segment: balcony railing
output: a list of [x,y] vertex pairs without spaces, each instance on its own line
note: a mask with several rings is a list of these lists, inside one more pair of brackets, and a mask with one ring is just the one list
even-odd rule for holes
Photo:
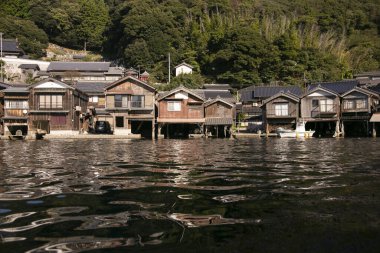
[[324,118],[333,117],[337,114],[338,110],[338,106],[335,104],[331,105],[321,105],[313,108],[311,112],[311,117],[316,118],[314,117],[320,118]]
[[291,111],[284,109],[285,110],[274,109],[270,109],[266,111],[266,117],[269,118],[296,118],[297,116],[297,111],[295,109]]

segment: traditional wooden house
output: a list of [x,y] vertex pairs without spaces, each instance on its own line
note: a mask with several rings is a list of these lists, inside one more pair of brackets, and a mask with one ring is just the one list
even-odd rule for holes
[[4,93],[1,91],[9,87],[10,86],[4,83],[0,82],[0,135],[2,135],[4,130],[3,125],[2,119],[4,116]]
[[219,97],[215,99],[210,99],[206,101],[204,105],[205,111],[205,132],[206,136],[210,136],[208,135],[219,137],[231,137],[231,129],[234,123],[235,113],[235,106],[234,104],[223,99]]
[[9,87],[1,91],[3,95],[4,107],[2,121],[2,134],[6,136],[12,136],[23,137],[28,135],[28,122],[29,102],[28,104],[29,96],[29,89],[25,86],[19,86],[17,87]]
[[307,86],[306,94],[301,98],[301,119],[307,123],[305,128],[315,130],[315,136],[342,136],[342,127],[340,119],[341,115],[341,95],[359,86],[359,82],[356,80],[342,80],[343,81],[317,83]]
[[243,122],[239,124],[246,125],[249,131],[254,131],[263,130],[263,116],[262,109],[263,101],[281,92],[293,94],[297,96],[301,96],[302,92],[301,88],[297,86],[259,86],[253,85],[238,91],[239,101],[237,105],[238,122]]
[[371,90],[357,87],[356,87],[343,94],[342,95],[341,119],[342,129],[342,134],[346,136],[368,136],[371,131],[375,134],[376,132],[375,125],[373,124],[371,129],[369,122],[372,114],[376,111],[376,107],[379,103],[379,94]]
[[263,111],[263,120],[264,128],[267,134],[275,131],[279,127],[286,129],[295,129],[297,122],[299,118],[299,108],[300,100],[299,96],[293,94],[289,92],[280,92],[263,101],[261,106]]
[[158,124],[158,136],[164,136],[167,138],[174,137],[187,137],[191,134],[202,134],[203,132],[205,120],[204,109],[204,105],[205,99],[202,94],[197,93],[195,90],[191,90],[181,86],[177,88],[159,95],[157,100],[158,114],[157,122]]
[[[315,130],[317,136],[322,135],[326,136],[330,135],[339,134],[340,130],[339,122],[340,120],[340,95],[336,92],[325,88],[321,86],[317,86],[316,88],[312,89],[305,94],[301,99],[301,114],[302,120],[309,124],[308,128]],[[310,124],[313,123],[314,127]]]
[[52,134],[62,134],[67,135],[78,134],[82,127],[81,119],[81,115],[86,112],[88,100],[87,95],[75,88],[53,78],[49,78],[29,87],[29,128],[31,136],[41,131]]
[[129,76],[112,83],[105,87],[106,105],[106,110],[110,115],[109,123],[113,126],[115,134],[123,135],[134,134],[140,134],[144,137],[154,138],[155,126],[155,95],[156,91],[155,88],[140,80],[131,76]]

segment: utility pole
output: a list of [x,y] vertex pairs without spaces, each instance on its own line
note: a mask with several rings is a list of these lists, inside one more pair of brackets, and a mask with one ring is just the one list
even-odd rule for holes
[[171,79],[171,70],[170,63],[171,65],[170,53],[168,53],[168,69],[169,71],[168,75],[169,77],[168,82],[170,85]]
[[2,62],[3,52],[3,34],[4,33],[0,32],[0,67],[1,79],[2,83],[4,81],[3,76],[3,66]]

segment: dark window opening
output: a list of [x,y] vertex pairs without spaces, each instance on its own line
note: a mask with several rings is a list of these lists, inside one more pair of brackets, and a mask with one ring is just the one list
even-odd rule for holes
[[124,126],[124,117],[116,117],[115,121],[116,119],[116,127],[118,127],[123,128]]

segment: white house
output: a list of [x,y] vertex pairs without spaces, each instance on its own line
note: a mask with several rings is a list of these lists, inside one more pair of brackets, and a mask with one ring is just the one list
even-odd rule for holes
[[192,69],[194,68],[190,65],[184,62],[176,66],[175,65],[176,75],[177,76],[181,74],[192,74]]

